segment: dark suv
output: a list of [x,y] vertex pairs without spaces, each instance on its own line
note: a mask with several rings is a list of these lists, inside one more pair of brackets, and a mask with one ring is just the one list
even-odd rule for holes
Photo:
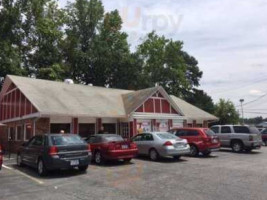
[[18,166],[28,165],[37,168],[38,174],[42,176],[46,174],[48,170],[63,169],[68,169],[77,167],[81,171],[86,171],[90,162],[91,158],[91,153],[90,146],[77,135],[69,134],[47,134],[43,135],[39,135],[32,138],[26,143],[23,144],[19,150],[17,156],[17,162]]

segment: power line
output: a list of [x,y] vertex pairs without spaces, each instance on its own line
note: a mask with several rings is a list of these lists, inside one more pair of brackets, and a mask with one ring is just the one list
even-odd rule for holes
[[[265,97],[266,95],[267,97],[267,93],[265,93],[265,94],[253,100],[243,104],[243,106],[245,106],[249,104],[253,103]],[[235,107],[239,107],[242,105],[238,105]]]

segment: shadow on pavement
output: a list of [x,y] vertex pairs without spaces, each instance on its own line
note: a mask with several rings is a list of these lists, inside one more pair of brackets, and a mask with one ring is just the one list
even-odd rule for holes
[[220,152],[230,153],[234,154],[238,154],[247,155],[245,154],[249,155],[253,155],[254,154],[255,155],[263,153],[259,151],[261,150],[260,149],[256,150],[252,150],[251,152],[247,152],[245,151],[238,153],[233,152],[231,149],[220,149]]

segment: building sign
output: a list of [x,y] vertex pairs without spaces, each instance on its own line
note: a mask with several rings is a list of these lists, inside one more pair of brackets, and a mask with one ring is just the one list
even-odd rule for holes
[[143,131],[141,132],[150,132],[152,130],[151,127],[151,121],[149,120],[138,120],[137,125],[137,129],[140,134],[141,130]]

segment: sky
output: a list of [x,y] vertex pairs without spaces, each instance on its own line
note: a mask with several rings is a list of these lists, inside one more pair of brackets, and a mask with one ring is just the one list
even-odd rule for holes
[[[123,19],[123,31],[127,32],[129,36],[128,40],[131,45],[132,50],[145,38],[146,34],[154,30],[159,34],[175,40],[182,40],[184,43],[184,50],[196,58],[203,73],[199,88],[207,92],[213,99],[215,103],[221,98],[231,100],[236,105],[238,110],[240,110],[240,99],[244,99],[244,117],[253,117],[260,116],[267,117],[267,8],[267,0],[111,0],[102,0],[106,12],[118,9]],[[59,0],[60,7],[64,7],[68,2],[64,0]]]

